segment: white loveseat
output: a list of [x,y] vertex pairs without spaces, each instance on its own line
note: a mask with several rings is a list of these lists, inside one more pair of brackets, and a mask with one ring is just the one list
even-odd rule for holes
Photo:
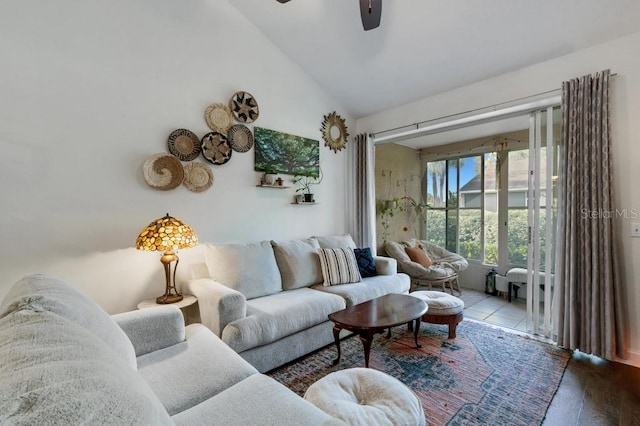
[[176,307],[168,306],[123,313],[111,317],[96,304],[72,287],[58,280],[40,274],[24,278],[14,285],[0,306],[0,425],[69,425],[76,424],[117,425],[153,425],[174,424],[203,425],[297,425],[342,424],[269,377],[262,375],[201,324],[185,326],[182,314]]
[[354,283],[324,287],[318,248],[356,248],[350,234],[281,242],[267,241],[249,244],[207,244],[205,248],[206,266],[190,264],[191,270],[206,271],[205,276],[193,279],[183,284],[183,292],[197,296],[202,324],[206,325],[227,344],[260,372],[265,372],[291,361],[333,342],[332,324],[328,319],[328,314],[389,293],[409,293],[410,281],[407,275],[397,273],[397,262],[392,258],[374,257],[377,274]]

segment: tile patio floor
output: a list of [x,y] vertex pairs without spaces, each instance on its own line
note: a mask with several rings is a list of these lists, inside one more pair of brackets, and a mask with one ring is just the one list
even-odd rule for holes
[[503,327],[517,330],[522,332],[526,332],[526,301],[522,299],[514,300],[510,303],[501,296],[494,296],[488,295],[481,291],[466,288],[462,288],[462,295],[455,295],[461,298],[465,302],[464,317],[485,322]]

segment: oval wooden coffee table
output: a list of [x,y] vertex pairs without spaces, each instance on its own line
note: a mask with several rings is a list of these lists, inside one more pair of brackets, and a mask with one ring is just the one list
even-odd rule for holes
[[343,328],[358,334],[363,344],[365,357],[365,367],[368,367],[370,350],[374,335],[392,327],[405,324],[409,324],[410,330],[415,320],[414,339],[417,348],[421,347],[417,340],[422,315],[427,312],[428,306],[424,301],[415,297],[402,294],[390,294],[332,313],[328,317],[334,324],[333,333],[338,352],[337,357],[333,362],[334,366],[340,361],[341,353],[339,334]]

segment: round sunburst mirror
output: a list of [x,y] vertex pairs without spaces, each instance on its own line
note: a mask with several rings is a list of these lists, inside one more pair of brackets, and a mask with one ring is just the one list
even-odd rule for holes
[[346,145],[348,134],[345,120],[338,115],[337,115],[335,111],[325,115],[321,130],[323,138],[325,141],[325,146],[329,146],[336,154],[338,150],[342,150]]

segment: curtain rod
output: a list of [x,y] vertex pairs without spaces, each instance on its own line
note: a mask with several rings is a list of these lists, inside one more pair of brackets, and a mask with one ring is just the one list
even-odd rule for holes
[[[375,144],[388,143],[425,135],[432,134],[464,127],[494,120],[497,118],[506,118],[517,115],[537,109],[560,104],[561,100],[560,95],[547,98],[540,101],[533,101],[528,103],[501,109],[495,109],[499,106],[535,97],[560,91],[562,89],[558,88],[519,98],[514,99],[489,106],[470,110],[462,112],[402,126],[381,131],[369,134]],[[495,110],[484,113],[445,122],[424,127],[418,127],[423,124],[488,109],[489,107]],[[379,133],[384,133],[415,126],[415,129],[386,136],[376,137]],[[609,76],[614,77],[619,74],[615,73]]]

